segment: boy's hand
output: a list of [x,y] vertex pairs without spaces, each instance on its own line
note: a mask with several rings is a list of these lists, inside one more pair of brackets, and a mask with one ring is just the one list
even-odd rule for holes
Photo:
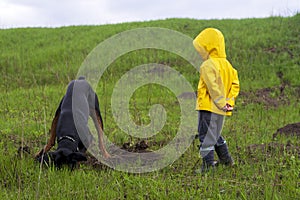
[[231,112],[233,109],[233,107],[229,104],[228,103],[221,109],[225,112]]

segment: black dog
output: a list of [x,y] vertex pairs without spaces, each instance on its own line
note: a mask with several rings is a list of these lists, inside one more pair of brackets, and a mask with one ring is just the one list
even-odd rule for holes
[[[100,111],[98,97],[84,77],[80,77],[78,80],[74,80],[69,83],[65,96],[62,99],[56,111],[54,119],[53,119],[50,131],[50,139],[43,149],[37,153],[35,158],[41,162],[43,161],[49,164],[49,159],[54,162],[55,166],[59,168],[64,164],[70,165],[72,169],[73,169],[77,162],[87,160],[85,154],[88,147],[92,143],[93,138],[88,127],[88,119],[90,115],[92,118],[98,133],[99,147],[103,154],[103,158],[109,158],[110,156],[104,145],[103,138],[103,123]],[[55,139],[57,140],[58,146],[56,151],[47,153],[55,144]]]

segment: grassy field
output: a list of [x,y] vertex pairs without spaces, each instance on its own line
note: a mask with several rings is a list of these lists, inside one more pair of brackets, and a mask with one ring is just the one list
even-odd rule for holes
[[[172,19],[144,22],[97,26],[81,26],[54,28],[24,28],[0,30],[0,65],[1,71],[0,88],[0,199],[219,199],[300,199],[300,157],[299,129],[294,127],[292,131],[285,129],[274,136],[278,129],[287,125],[300,122],[300,14],[292,17],[273,17],[261,19],[221,20]],[[199,158],[198,149],[199,141],[195,141],[177,161],[161,170],[149,173],[134,174],[117,171],[93,162],[83,163],[79,169],[73,171],[42,167],[33,160],[33,156],[47,141],[48,133],[54,113],[65,91],[67,83],[75,78],[81,64],[86,57],[99,43],[112,36],[123,31],[143,27],[160,27],[175,30],[193,38],[206,27],[215,27],[225,33],[227,56],[239,73],[241,91],[233,116],[226,119],[223,131],[236,164],[234,168],[219,167],[213,173],[202,176],[193,174],[193,168]],[[122,75],[135,66],[150,63],[163,63],[180,72],[196,90],[199,78],[192,66],[179,56],[161,50],[143,49],[125,54],[113,62],[105,72],[97,88],[97,93],[99,97],[107,135],[111,141],[120,146],[126,143],[135,144],[141,139],[129,137],[117,126],[111,113],[110,99],[115,85]],[[165,127],[156,136],[147,139],[149,150],[156,150],[168,143],[175,136],[179,122],[180,109],[176,95],[165,88],[151,84],[142,87],[135,92],[130,102],[130,107],[133,120],[138,124],[149,124],[148,109],[154,104],[163,104],[168,117]],[[199,162],[195,167],[201,167]]]

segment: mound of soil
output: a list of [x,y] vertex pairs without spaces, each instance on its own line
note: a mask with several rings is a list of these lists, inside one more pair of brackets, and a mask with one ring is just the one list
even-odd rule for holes
[[[286,153],[296,155],[300,158],[300,148],[299,143],[292,144],[289,140],[287,143],[288,144],[284,144],[276,142],[272,142],[264,144],[253,144],[248,146],[247,148],[247,152],[255,161],[256,157],[255,155],[260,155],[262,154],[266,156],[266,157],[270,157],[274,156],[283,155]],[[293,124],[289,124],[283,127],[278,129],[273,135],[273,139],[274,138],[278,136],[290,137],[295,136],[299,137],[300,135],[300,123],[295,123]]]
[[277,132],[273,134],[273,138],[277,137],[278,135],[287,136],[295,136],[300,137],[300,122],[298,123],[289,124],[281,128],[277,129]]
[[145,150],[149,147],[146,141],[144,140],[142,140],[133,145],[130,144],[130,142],[125,143],[122,145],[122,149],[126,150],[130,152],[135,152],[139,153],[146,152],[150,152],[147,150]]

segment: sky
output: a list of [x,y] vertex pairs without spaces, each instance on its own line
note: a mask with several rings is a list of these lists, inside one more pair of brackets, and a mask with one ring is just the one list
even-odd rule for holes
[[236,19],[245,18],[259,18],[273,16],[291,16],[300,12],[300,0],[249,0],[245,1],[241,0],[0,0],[0,28],[31,27],[55,27],[75,25],[96,25],[117,23],[137,21],[146,21],[159,19],[174,18],[212,19],[225,19],[232,18]]

